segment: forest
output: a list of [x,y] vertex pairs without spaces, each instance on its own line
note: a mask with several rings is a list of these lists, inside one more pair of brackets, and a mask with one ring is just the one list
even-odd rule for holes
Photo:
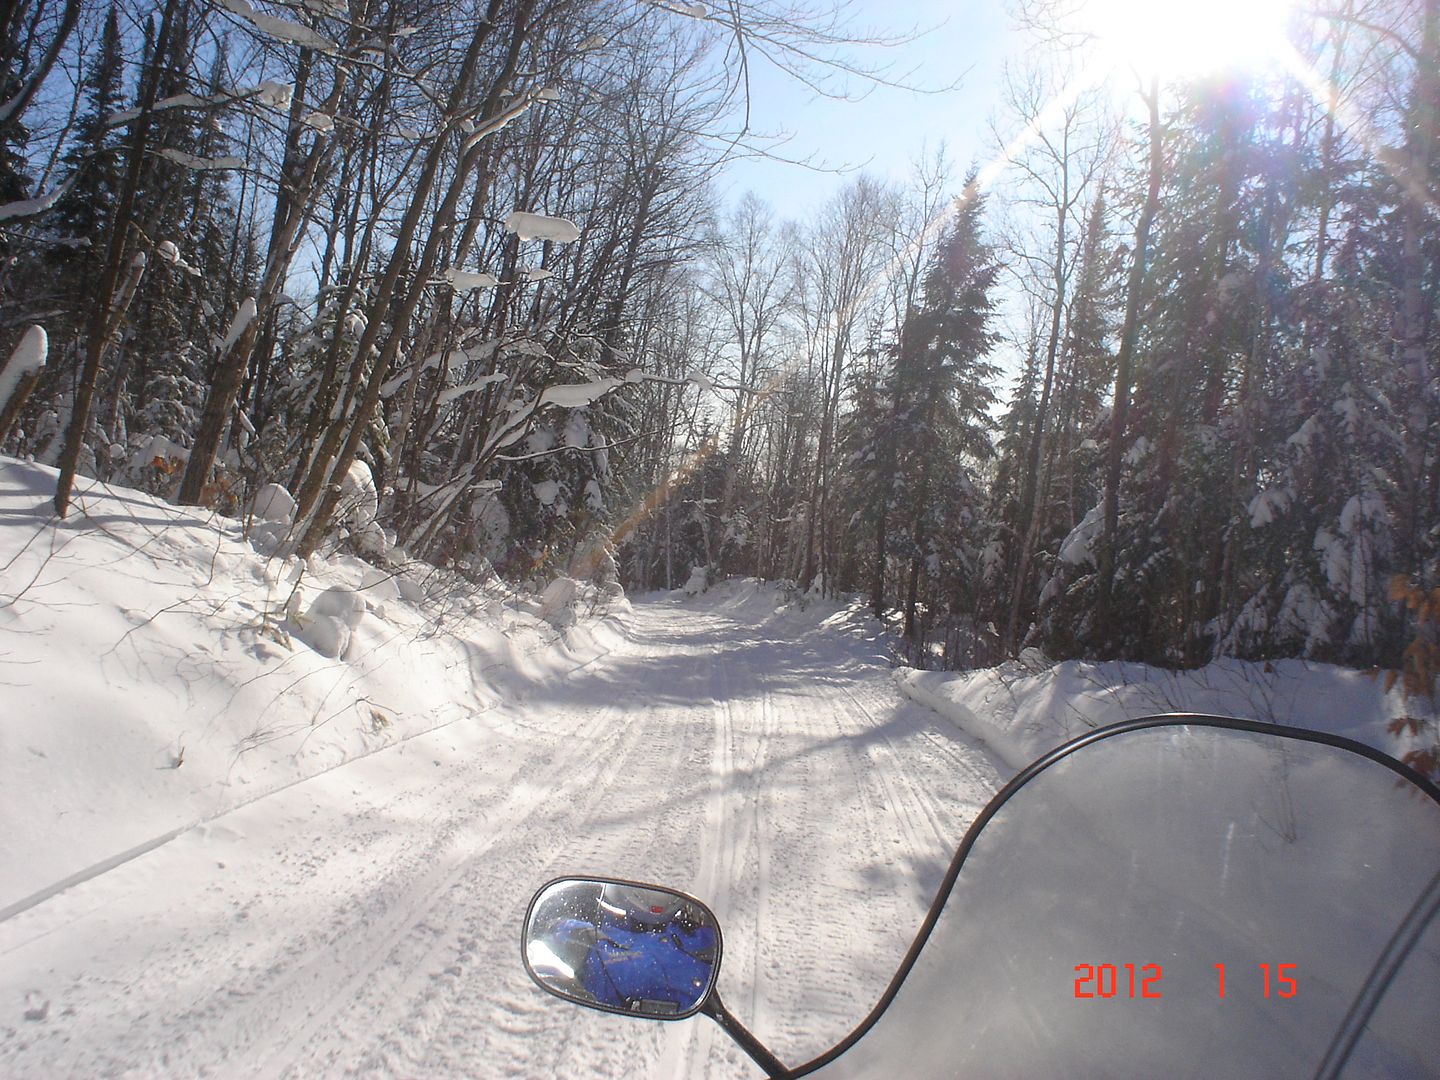
[[902,636],[908,664],[956,669],[991,664],[1025,650],[1194,668],[1218,657],[1297,658],[1406,670],[1433,691],[1440,588],[1440,9],[1437,0],[1317,0],[1290,12],[1284,62],[1267,68],[1093,79],[1093,43],[1065,5],[1028,0],[1012,12],[1035,46],[1009,67],[990,160],[954,162],[937,137],[900,170],[847,172],[803,220],[783,220],[754,194],[723,200],[717,181],[736,156],[770,152],[749,121],[749,70],[762,62],[823,90],[829,77],[881,77],[855,57],[883,41],[830,10],[753,0],[711,5],[653,0],[9,0],[0,36],[0,452],[57,468],[56,512],[68,515],[77,474],[234,515],[283,516],[289,552],[354,551],[382,565],[418,560],[471,579],[540,583],[559,575],[617,580],[634,593],[744,575],[782,582],[797,595],[857,593]]

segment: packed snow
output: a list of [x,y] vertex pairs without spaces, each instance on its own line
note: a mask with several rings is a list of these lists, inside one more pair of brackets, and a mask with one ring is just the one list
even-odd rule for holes
[[[0,458],[0,821],[0,1075],[412,1075],[729,1077],[756,1075],[747,1058],[709,1021],[657,1024],[568,1007],[532,985],[519,964],[519,925],[533,890],[558,874],[606,874],[664,883],[699,895],[720,915],[726,942],[720,985],[732,1010],[785,1061],[806,1061],[846,1034],[875,1003],[921,921],[959,838],[1003,782],[1034,755],[1097,724],[1151,711],[1206,709],[1341,731],[1396,753],[1405,749],[1383,726],[1399,706],[1363,675],[1317,665],[1228,663],[1177,676],[1134,665],[1054,664],[1035,653],[997,669],[960,675],[894,669],[889,634],[855,603],[800,596],[751,581],[712,582],[701,569],[680,589],[627,601],[616,587],[561,576],[534,594],[472,585],[411,563],[374,565],[335,551],[305,561],[268,555],[256,522],[283,527],[295,510],[285,489],[261,491],[247,520],[232,520],[81,478],[69,520],[52,515],[53,469]],[[348,476],[367,501],[375,486]]]

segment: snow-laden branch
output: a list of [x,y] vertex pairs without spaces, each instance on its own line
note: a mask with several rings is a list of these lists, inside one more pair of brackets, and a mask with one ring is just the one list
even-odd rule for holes
[[505,381],[509,376],[503,372],[493,372],[468,383],[441,391],[437,398],[439,404],[446,404],[464,395],[496,383]]
[[161,156],[186,168],[196,171],[223,171],[243,169],[247,163],[241,158],[230,156],[215,158],[198,157],[173,148],[163,148],[156,152]]
[[500,281],[491,274],[484,272],[468,272],[452,267],[445,270],[442,276],[447,283],[456,291],[470,291],[486,288],[493,288],[499,285]]
[[338,46],[328,38],[307,26],[258,11],[246,0],[216,0],[221,6],[248,22],[260,32],[278,40],[314,49],[332,55],[339,51]]
[[462,152],[468,152],[476,143],[489,136],[496,133],[530,109],[536,102],[557,100],[559,94],[551,88],[537,88],[526,92],[519,99],[497,115],[480,125],[474,125],[468,120],[463,122],[466,126],[467,136],[462,145]]
[[156,254],[162,261],[195,278],[199,278],[203,276],[201,271],[184,259],[178,247],[171,241],[165,240],[158,243],[155,248]]
[[[214,97],[197,95],[190,93],[181,93],[157,100],[150,107],[149,112],[153,113],[179,108],[202,108],[229,100],[228,96],[218,95]],[[110,114],[106,120],[107,126],[113,127],[128,123],[140,117],[145,110],[136,108],[123,110]]]
[[641,432],[623,439],[597,445],[578,446],[570,445],[559,445],[525,454],[516,455],[496,454],[495,460],[511,463],[523,462],[568,453],[607,453],[646,438],[653,437],[657,432],[652,430]]
[[579,238],[580,232],[577,226],[568,219],[515,210],[504,219],[504,228],[508,231],[514,233],[522,240],[539,240],[562,243],[573,242]]
[[221,354],[226,354],[240,338],[250,323],[257,316],[257,307],[256,300],[252,297],[246,297],[241,303],[224,337],[217,344]]
[[[148,111],[152,113],[178,109],[201,109],[240,103],[253,103],[280,111],[288,110],[293,94],[293,85],[266,80],[253,87],[235,88],[207,96],[184,93],[176,94],[156,101]],[[141,116],[144,110],[128,109],[109,114],[106,120],[106,126],[115,127],[130,123]]]
[[704,4],[682,0],[645,0],[651,6],[696,19],[704,19],[708,17],[709,11]]
[[33,199],[20,200],[0,205],[0,221],[33,216],[49,210],[61,199],[73,184],[75,177],[73,175],[60,185],[44,195]]

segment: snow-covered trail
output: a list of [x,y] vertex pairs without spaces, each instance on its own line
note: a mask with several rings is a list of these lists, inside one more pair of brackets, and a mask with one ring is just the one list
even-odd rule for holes
[[776,619],[704,599],[637,604],[626,645],[520,701],[409,741],[258,801],[0,924],[0,1075],[260,1075],[718,1077],[758,1075],[747,1059],[706,1019],[669,1024],[602,1015],[549,998],[530,983],[520,964],[519,929],[529,897],[550,876],[590,872],[655,881],[691,891],[715,908],[726,934],[721,989],[730,1008],[787,1062],[806,1060],[849,1030],[873,1004],[899,961],[965,827],[1001,782],[989,758],[931,711],[900,698],[878,648],[835,620]]

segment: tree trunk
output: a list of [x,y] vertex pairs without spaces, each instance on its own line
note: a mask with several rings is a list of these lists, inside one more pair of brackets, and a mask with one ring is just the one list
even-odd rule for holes
[[1096,624],[1100,645],[1113,640],[1111,624],[1118,524],[1118,494],[1132,375],[1133,358],[1138,334],[1139,305],[1144,286],[1149,233],[1158,208],[1163,163],[1159,114],[1159,82],[1155,77],[1144,96],[1148,107],[1150,151],[1148,186],[1146,200],[1136,225],[1117,365],[1103,502],[1103,520],[1098,575]]
[[1007,652],[1016,652],[1020,612],[1028,586],[1031,555],[1038,541],[1041,512],[1040,504],[1046,493],[1042,488],[1040,474],[1046,439],[1046,426],[1052,393],[1068,277],[1065,250],[1069,201],[1069,177],[1068,162],[1061,162],[1061,192],[1057,204],[1055,249],[1053,267],[1054,290],[1041,395],[1037,407],[1027,453],[1026,469],[1022,484],[1020,544],[1003,646]]
[[[380,353],[332,470],[330,462],[344,424],[333,425],[298,496],[297,523],[310,517],[299,546],[300,555],[312,554],[328,530],[339,501],[339,486],[328,482],[330,475],[343,475],[355,458],[359,444],[377,405],[386,369],[397,353],[403,327],[408,324],[423,292],[425,276],[432,270],[443,230],[435,229],[428,238],[410,285],[395,315],[391,335]],[[445,154],[446,139],[435,139],[397,236],[391,258],[377,290],[368,321],[357,351],[357,358],[366,356],[378,337],[383,313],[395,296],[402,266],[409,262],[408,253]],[[501,0],[492,0],[487,16],[477,28],[456,79],[446,111],[446,128],[454,124],[471,86],[483,46],[497,19]],[[534,0],[526,0],[518,7],[506,60],[493,81],[483,115],[487,121],[496,116],[500,95],[514,74],[527,33]],[[466,181],[486,148],[482,140],[476,139],[463,151],[452,182],[435,217],[438,222],[452,222]]]
[[[334,140],[316,137],[302,167],[290,160],[290,149],[298,139],[299,95],[292,100],[292,111],[287,138],[287,161],[281,172],[287,181],[293,177],[293,192],[282,183],[267,251],[265,275],[255,297],[256,313],[225,355],[218,358],[216,379],[209,390],[193,442],[177,500],[182,505],[198,504],[220,449],[221,441],[247,372],[251,369],[259,335],[271,318],[302,233],[302,226],[312,214],[319,173],[329,155]],[[350,66],[338,64],[333,90],[316,112],[334,115],[344,97]],[[361,44],[363,16],[350,31],[344,52],[349,57]]]
[[[125,254],[129,231],[135,215],[135,203],[144,164],[152,111],[158,92],[160,65],[157,61],[145,72],[139,102],[140,115],[135,119],[125,180],[108,238],[104,268],[88,328],[86,354],[64,443],[58,464],[59,472],[54,502],[55,510],[62,519],[66,516],[86,432],[90,424],[92,403],[104,354],[123,311],[117,312],[117,293],[126,261]],[[165,56],[180,0],[166,0],[155,48],[155,56]]]

